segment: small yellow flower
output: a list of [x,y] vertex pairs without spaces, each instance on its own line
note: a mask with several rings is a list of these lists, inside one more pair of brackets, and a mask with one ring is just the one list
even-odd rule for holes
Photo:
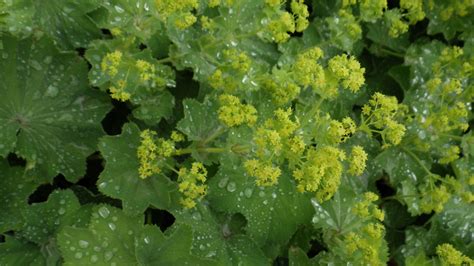
[[366,69],[361,67],[359,62],[352,56],[343,55],[339,55],[330,59],[328,65],[329,69],[337,79],[342,81],[342,86],[347,89],[355,93],[360,90],[361,87],[365,82],[364,74]]
[[122,57],[123,55],[121,51],[116,50],[116,51],[106,54],[106,56],[102,59],[101,66],[102,71],[112,77],[118,74],[118,68],[121,62]]
[[439,245],[436,248],[436,252],[439,257],[441,261],[448,265],[464,265],[463,262],[466,265],[472,265],[474,262],[473,260],[466,256],[456,249],[450,244],[446,243]]
[[348,172],[353,175],[361,175],[365,169],[366,165],[367,158],[367,154],[361,146],[356,145],[352,147],[352,149],[349,162],[349,168]]
[[178,143],[176,142],[181,142],[185,140],[185,136],[182,134],[176,131],[172,131],[171,135],[170,137],[173,142]]
[[137,155],[140,164],[138,169],[140,178],[144,179],[154,174],[160,173],[161,171],[157,164],[157,159],[158,155],[157,153],[158,147],[155,142],[154,137],[156,136],[156,132],[147,129],[141,132],[140,136],[141,138],[141,142],[137,150]]
[[206,195],[207,191],[207,186],[205,183],[207,174],[207,170],[202,164],[198,162],[193,162],[190,170],[184,167],[179,170],[178,175],[178,183],[179,181],[178,190],[182,193],[183,197],[180,199],[180,203],[186,208],[190,209],[195,207],[196,201],[200,199]]
[[278,178],[281,174],[281,170],[279,168],[268,163],[262,163],[255,159],[251,159],[244,162],[244,166],[248,174],[252,176],[256,177],[256,184],[259,186],[270,186],[274,185],[278,183]]
[[143,82],[150,80],[155,74],[155,70],[154,66],[150,63],[141,59],[136,61],[135,65],[137,68],[140,74],[140,80]]
[[244,124],[252,125],[256,122],[257,118],[257,110],[252,105],[248,104],[242,104],[238,98],[232,95],[224,94],[219,97],[219,101],[221,106],[218,111],[218,115],[219,119],[226,125],[230,127],[237,126]]

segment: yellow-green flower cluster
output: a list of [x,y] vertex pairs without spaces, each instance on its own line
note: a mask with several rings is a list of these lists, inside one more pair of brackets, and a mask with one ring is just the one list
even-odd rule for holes
[[439,159],[439,163],[442,164],[448,164],[458,159],[461,151],[459,147],[460,146],[452,145],[454,146],[450,146],[447,148],[443,148],[442,151],[441,158]]
[[380,223],[370,223],[363,227],[361,231],[356,233],[354,232],[350,232],[345,236],[344,241],[344,248],[347,255],[352,256],[361,256],[361,265],[385,265],[384,261],[381,259],[381,255],[379,249],[383,240],[385,232],[384,226]]
[[[404,108],[399,105],[397,99],[392,96],[387,96],[380,93],[375,93],[370,100],[368,104],[364,105],[362,109],[363,119],[360,129],[370,134],[373,132],[377,132],[381,134],[384,143],[384,147],[387,147],[391,145],[398,145],[401,141],[405,133],[406,129],[404,125],[399,123],[395,120],[399,114],[404,112]],[[370,129],[371,126],[376,127],[375,131]]]
[[402,20],[402,16],[399,10],[397,9],[393,9],[385,12],[384,15],[385,23],[388,25],[389,29],[389,36],[395,38],[397,38],[408,31],[409,26],[406,22]]
[[137,157],[139,161],[139,168],[138,170],[140,178],[145,179],[150,176],[154,174],[159,174],[161,171],[160,165],[162,164],[163,160],[167,158],[172,156],[176,150],[175,146],[177,142],[184,141],[184,136],[177,132],[172,133],[171,139],[158,138],[156,132],[148,129],[142,131],[140,135],[141,139],[140,145],[137,149]]
[[439,14],[441,20],[446,21],[452,18],[453,16],[458,17],[463,17],[469,14],[472,9],[474,5],[470,0],[447,1],[445,1],[447,5],[445,5],[442,1],[441,4],[435,4],[433,0],[431,0],[427,3],[429,3],[429,9],[431,10],[436,9],[434,12]]
[[308,19],[309,15],[308,8],[304,3],[304,0],[292,0],[291,4],[291,8],[292,12],[295,17],[295,22],[296,26],[295,31],[297,32],[301,32],[305,30],[308,27],[309,23]]
[[356,129],[356,126],[354,121],[349,117],[345,117],[341,121],[335,120],[331,120],[329,124],[328,133],[329,138],[331,143],[336,144],[338,144],[347,140],[351,135],[355,133]]
[[179,186],[178,184],[179,191],[185,196],[180,199],[180,202],[185,208],[190,209],[196,207],[196,201],[200,199],[207,194],[207,185],[205,184],[207,173],[207,169],[201,164],[203,163],[193,162],[190,170],[184,167],[179,170],[178,174],[178,178]]
[[173,21],[176,26],[181,29],[184,29],[194,24],[198,19],[192,14],[192,10],[196,9],[200,6],[198,0],[182,0],[178,1],[172,0],[155,0],[156,9],[161,17],[165,22],[168,18],[173,17]]
[[210,18],[204,15],[200,17],[200,21],[201,25],[204,30],[211,31],[215,29],[216,25],[213,19]]
[[223,62],[219,66],[209,78],[208,81],[211,87],[217,90],[222,90],[232,94],[236,90],[241,87],[247,89],[243,84],[243,79],[250,80],[249,72],[251,68],[252,62],[251,58],[244,52],[234,48],[230,49],[227,49],[222,52],[222,56]]
[[125,80],[121,79],[119,80],[118,80],[116,85],[111,85],[109,88],[110,93],[112,98],[116,100],[124,102],[130,99],[131,98],[131,94],[125,90],[127,84]]
[[289,161],[290,165],[294,165],[295,161],[299,160],[305,149],[305,144],[301,136],[294,135],[299,126],[299,122],[291,120],[292,111],[289,107],[288,109],[277,109],[274,113],[274,118],[266,120],[256,131],[254,137],[254,142],[256,146],[255,154],[258,159],[248,160],[246,164],[247,173],[257,178],[256,183],[260,185],[272,185],[276,183],[281,172],[278,166],[274,166],[273,162],[276,161],[282,162],[285,158]]
[[142,60],[137,60],[135,65],[137,68],[139,72],[140,77],[140,81],[144,82],[148,81],[155,76],[155,67],[150,63],[146,61]]
[[224,53],[223,54],[224,58],[231,68],[243,74],[249,71],[252,62],[245,52],[238,51],[237,49],[227,49],[222,52]]
[[322,66],[317,62],[323,55],[323,51],[318,47],[313,47],[299,54],[298,55],[296,60],[292,67],[292,71],[294,76],[295,81],[299,84],[303,86],[311,86],[316,87],[320,83],[324,83],[324,70]]
[[337,190],[340,184],[340,179],[343,169],[341,161],[345,160],[345,153],[339,149],[331,146],[324,146],[322,147],[308,149],[306,153],[306,161],[297,169],[293,171],[293,175],[298,184],[297,185],[297,189],[301,192],[307,191],[308,192],[314,192],[317,200],[320,202],[325,201],[332,197]]
[[359,62],[352,56],[343,55],[339,55],[330,59],[328,65],[330,70],[337,80],[339,80],[342,82],[342,86],[346,89],[348,89],[355,93],[360,90],[365,81],[364,74],[366,69],[361,67]]
[[474,260],[468,257],[448,243],[443,243],[445,244],[438,245],[436,248],[436,253],[439,257],[443,264],[448,265],[456,266],[467,265],[472,265],[474,264]]
[[252,105],[248,104],[242,104],[238,98],[232,95],[224,94],[219,96],[220,107],[218,111],[218,116],[221,121],[226,125],[230,127],[237,126],[244,124],[253,125],[257,120],[257,110]]
[[105,73],[112,77],[113,77],[118,74],[118,68],[121,62],[123,53],[117,50],[116,51],[106,54],[104,58],[102,59],[101,64],[101,71]]
[[352,147],[351,154],[349,158],[349,167],[348,172],[353,175],[361,175],[365,169],[366,165],[367,158],[367,154],[361,146],[357,145]]
[[293,33],[295,30],[295,23],[294,18],[290,13],[286,12],[281,12],[281,13],[278,17],[278,18],[273,20],[268,23],[267,27],[271,34],[274,41],[278,43],[286,42],[290,37],[289,33]]
[[405,10],[407,11],[406,15],[405,15],[408,20],[410,24],[414,24],[419,21],[423,20],[425,18],[425,14],[423,10],[423,0],[400,0],[400,7]]
[[472,58],[464,54],[463,48],[455,46],[450,47],[445,47],[440,54],[437,61],[432,64],[432,70],[433,76],[425,84],[433,103],[429,106],[430,112],[426,115],[417,115],[417,122],[424,126],[428,130],[434,134],[438,134],[454,130],[460,130],[464,131],[468,129],[469,102],[471,102],[474,96],[472,86],[468,85],[470,77],[472,77],[472,66],[471,64]]
[[330,32],[330,41],[337,46],[343,50],[347,51],[352,50],[353,44],[357,41],[361,39],[362,35],[362,30],[360,25],[350,10],[345,9],[341,9],[336,16],[326,18],[326,22],[328,23],[328,27]]
[[355,204],[352,209],[352,212],[357,215],[363,218],[370,218],[372,217],[380,221],[384,221],[384,212],[377,207],[377,206],[373,203],[379,199],[378,195],[372,192],[367,192],[365,193],[364,194],[363,199]]
[[144,179],[154,174],[157,174],[161,172],[161,170],[158,165],[158,155],[157,151],[159,146],[155,142],[156,132],[147,129],[147,130],[142,131],[140,135],[141,139],[141,143],[137,150],[137,156],[139,160],[139,168],[138,170],[140,178]]
[[309,15],[308,9],[303,0],[292,0],[290,6],[293,14],[288,12],[280,10],[281,5],[281,1],[277,0],[269,0],[271,1],[266,1],[267,5],[277,10],[276,11],[275,17],[271,19],[266,26],[271,36],[272,40],[278,43],[286,42],[290,37],[290,33],[298,32],[302,32],[308,27],[309,23],[308,19]]
[[425,128],[433,127],[434,131],[439,133],[443,132],[447,132],[452,130],[459,129],[463,131],[467,130],[469,126],[467,120],[469,113],[467,106],[464,102],[459,101],[451,105],[442,105],[438,112],[434,112],[426,117],[422,123]]
[[264,79],[262,83],[263,88],[270,92],[273,102],[277,105],[284,105],[289,102],[295,99],[299,94],[301,90],[299,86],[291,81],[289,77],[287,77],[286,72],[278,69],[274,69],[272,75]]
[[360,0],[359,3],[360,16],[364,21],[369,22],[373,22],[378,19],[382,17],[385,9],[387,9],[387,0]]
[[244,166],[247,172],[252,176],[256,177],[256,184],[259,186],[270,186],[274,185],[278,183],[278,178],[281,174],[279,167],[275,166],[270,163],[262,162],[255,159],[251,159],[244,162]]
[[176,131],[172,131],[170,138],[172,141],[176,143],[179,142],[185,141],[185,136],[182,134]]
[[258,128],[255,136],[254,140],[257,145],[257,156],[262,157],[271,156],[275,154],[279,155],[282,149],[286,142],[290,140],[290,136],[294,133],[299,126],[299,123],[291,120],[290,116],[292,113],[291,107],[285,110],[283,109],[277,109],[274,113],[275,118],[266,120],[263,125]]
[[421,212],[429,214],[433,211],[437,213],[441,212],[444,208],[445,203],[452,197],[448,190],[446,186],[442,184],[442,185],[435,186],[431,180],[425,185],[421,186],[420,191],[421,192],[420,207]]

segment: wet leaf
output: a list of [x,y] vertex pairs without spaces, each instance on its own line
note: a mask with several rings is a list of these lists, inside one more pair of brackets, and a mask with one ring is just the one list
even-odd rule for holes
[[99,149],[106,162],[104,171],[100,174],[98,182],[98,187],[101,192],[111,197],[122,200],[124,211],[130,214],[135,214],[142,213],[150,204],[157,208],[166,209],[179,203],[172,201],[173,194],[177,189],[176,185],[170,181],[167,177],[162,174],[151,176],[145,179],[141,179],[138,172],[139,164],[137,156],[137,149],[140,144],[140,130],[135,124],[129,123],[124,125],[121,135],[115,136],[107,136],[102,138],[99,145]]
[[87,80],[87,65],[81,58],[72,53],[59,53],[49,39],[45,37],[38,39],[30,38],[19,40],[5,33],[1,38],[4,56],[0,58],[0,71],[4,74],[0,86],[0,150],[0,156],[6,156],[10,151],[26,159],[30,168],[36,166],[40,177],[49,179],[60,173],[64,174],[68,180],[74,181],[84,174],[86,165],[85,158],[95,151],[98,137],[103,134],[100,122],[110,108],[108,101],[98,92],[88,87]]
[[29,196],[34,190],[36,188],[36,184],[23,175],[24,169],[20,167],[12,167],[4,160],[0,160],[0,233],[21,228],[21,224],[23,221],[23,217],[21,214],[22,210],[28,207],[27,201]]
[[90,18],[88,13],[98,8],[98,0],[86,0],[79,2],[72,0],[42,2],[33,0],[16,0],[14,1],[5,1],[7,5],[4,10],[7,14],[6,19],[6,23],[10,32],[20,35],[30,35],[34,30],[38,30],[44,31],[48,34],[59,44],[61,48],[68,49],[79,47],[86,47],[92,39],[100,37],[100,31]]
[[309,195],[303,194],[296,191],[296,187],[294,182],[289,175],[285,173],[280,176],[278,184],[274,186],[266,187],[258,187],[255,183],[254,178],[247,175],[244,169],[234,164],[225,164],[220,167],[219,172],[210,180],[208,197],[212,205],[219,210],[230,212],[238,212],[243,214],[246,218],[248,222],[246,230],[250,237],[254,239],[258,245],[262,246],[266,249],[271,250],[269,246],[284,245],[296,231],[298,226],[309,222],[311,216],[313,212],[309,200]]
[[177,222],[189,225],[193,230],[192,252],[200,257],[214,260],[220,265],[265,265],[269,263],[269,259],[265,257],[262,250],[258,247],[252,239],[247,236],[235,231],[232,227],[232,221],[230,216],[223,221],[219,220],[216,214],[211,211],[205,204],[199,204],[197,209],[178,211],[174,212]]

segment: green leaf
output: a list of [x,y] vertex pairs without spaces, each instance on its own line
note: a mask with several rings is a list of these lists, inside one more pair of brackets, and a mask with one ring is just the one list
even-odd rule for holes
[[400,86],[405,92],[409,90],[410,86],[410,80],[406,78],[410,76],[410,68],[406,66],[400,65],[398,65],[393,67],[388,71],[388,73]]
[[442,50],[445,46],[441,42],[437,41],[432,41],[431,43],[423,44],[412,44],[407,51],[405,58],[405,65],[410,66],[411,72],[410,78],[409,80],[412,88],[422,87],[426,81],[430,79],[433,74],[431,66],[437,61]]
[[136,101],[140,105],[131,112],[137,118],[145,122],[150,125],[156,124],[163,118],[170,118],[172,114],[173,109],[175,105],[175,101],[173,95],[166,90],[153,96],[148,95],[144,94],[136,97]]
[[107,136],[102,138],[99,145],[99,149],[106,162],[104,171],[100,174],[98,182],[98,187],[101,192],[113,198],[122,200],[124,211],[130,214],[135,214],[142,213],[150,204],[157,208],[166,209],[177,203],[172,200],[172,194],[177,190],[176,185],[167,178],[161,174],[151,176],[145,179],[141,179],[138,172],[139,164],[137,156],[137,149],[140,144],[140,130],[135,124],[129,123],[124,125],[121,135],[115,136]]
[[103,28],[120,30],[124,35],[137,36],[142,41],[148,41],[155,32],[164,30],[158,18],[159,14],[155,8],[154,2],[147,0],[114,0],[110,1],[106,1],[102,4],[108,12],[106,19],[102,19],[102,21],[98,21],[98,24]]
[[[474,27],[474,17],[472,13],[472,3],[469,4],[465,3],[462,4],[456,0],[434,0],[429,8],[425,8],[426,16],[429,20],[428,29],[427,28],[428,34],[433,35],[440,33],[442,33],[447,40],[451,40],[455,37],[457,32],[462,32],[470,30]],[[457,5],[465,5],[464,10],[465,14],[461,16],[454,11],[452,7]],[[449,13],[449,9],[451,9],[451,15],[446,19],[444,14]]]
[[165,237],[157,227],[143,225],[143,216],[127,216],[122,210],[106,205],[95,206],[93,211],[91,221],[87,229],[81,228],[66,227],[58,234],[58,243],[66,265],[89,265],[93,263],[100,265],[179,265],[194,262],[198,265],[207,265],[208,261],[201,260],[191,255],[190,251],[192,236],[192,230],[186,226],[178,227],[170,237]]
[[6,243],[0,243],[0,265],[22,265],[41,266],[46,265],[46,261],[37,245],[16,239],[12,237],[6,236]]
[[384,20],[380,20],[375,23],[367,23],[368,33],[367,31],[366,37],[375,43],[382,49],[380,51],[383,55],[385,47],[389,49],[386,54],[390,55],[390,52],[400,53],[402,54],[408,47],[410,43],[408,38],[408,34],[403,34],[397,38],[393,38],[389,36],[388,31],[389,33],[389,27]]
[[84,210],[80,209],[80,205],[78,200],[72,191],[68,190],[55,190],[49,197],[47,202],[43,203],[37,203],[33,204],[27,208],[21,210],[24,221],[18,235],[32,242],[43,245],[43,244],[47,244],[51,237],[54,237],[61,227],[68,225],[81,226],[87,223],[87,219],[80,219],[77,214],[83,211],[85,215],[88,213]]
[[196,210],[186,210],[173,212],[179,224],[188,224],[193,230],[192,252],[197,255],[217,261],[217,265],[267,265],[270,261],[265,256],[262,251],[254,242],[251,238],[239,232],[240,228],[234,228],[233,223],[232,216],[223,217],[220,222],[218,218],[205,204],[199,204]]
[[68,49],[79,47],[86,47],[91,40],[100,37],[100,31],[90,18],[88,13],[98,8],[98,0],[86,0],[78,2],[74,0],[52,1],[48,1],[44,2],[32,0],[16,0],[14,1],[7,1],[6,14],[7,12],[6,22],[10,32],[23,35],[30,34],[33,30],[38,29],[47,33],[63,48]]
[[405,265],[408,266],[429,266],[433,265],[433,261],[429,260],[424,253],[419,253],[414,256],[407,257],[405,261]]
[[474,205],[464,202],[459,197],[455,196],[444,206],[444,210],[433,218],[434,227],[439,227],[439,229],[444,231],[448,234],[465,248],[465,252],[469,251],[467,254],[474,252],[474,246],[473,242],[474,234]]
[[[316,211],[312,221],[315,227],[323,230],[323,240],[328,249],[328,254],[323,253],[318,260],[319,264],[327,263],[327,260],[337,263],[335,265],[350,263],[357,264],[362,259],[359,254],[354,253],[348,257],[344,241],[345,236],[349,233],[355,233],[363,236],[363,229],[367,224],[379,223],[372,215],[364,218],[357,215],[352,211],[354,206],[359,202],[364,201],[363,194],[357,194],[348,187],[341,186],[333,198],[322,203],[317,202],[314,198],[311,201]],[[382,238],[378,239],[368,238],[372,241],[371,245],[377,253],[379,262],[388,262],[388,251],[387,242]]]
[[64,174],[68,180],[74,181],[85,173],[85,158],[95,151],[97,140],[103,133],[100,122],[111,107],[100,93],[88,87],[87,80],[87,65],[81,58],[71,53],[59,53],[50,41],[45,37],[38,39],[31,38],[19,40],[5,33],[0,40],[3,45],[4,56],[0,58],[0,71],[4,74],[0,84],[0,125],[0,156],[5,156],[10,152],[14,152],[27,160],[29,166],[37,166],[39,172],[38,176],[49,179],[59,173]]
[[179,225],[172,233],[169,237],[164,236],[156,227],[148,226],[145,227],[140,237],[137,241],[138,244],[136,249],[138,261],[143,265],[213,265],[212,261],[201,259],[190,254],[191,243],[193,236],[193,232],[189,226]]
[[312,221],[316,228],[321,228],[328,232],[330,230],[339,232],[344,231],[346,232],[355,227],[360,226],[358,217],[351,212],[351,208],[358,199],[356,194],[346,188],[340,187],[338,191],[331,200],[322,203],[318,203],[316,199],[312,199],[311,202],[316,211],[316,213],[312,220]]
[[105,205],[94,207],[92,217],[90,222],[88,228],[81,228],[65,227],[58,235],[58,245],[65,261],[65,265],[88,265],[92,263],[97,263],[101,265],[110,265],[114,263],[117,265],[136,265],[135,247],[134,242],[142,227],[142,218],[137,216],[133,217],[126,216],[121,210]]
[[187,135],[188,139],[194,141],[203,141],[210,136],[217,130],[219,126],[219,121],[215,118],[217,118],[217,106],[213,101],[207,100],[203,103],[199,103],[197,100],[191,99],[183,99],[184,117],[182,120],[178,122],[177,127],[180,131]]
[[[153,58],[150,49],[146,49],[141,52],[138,48],[138,44],[132,39],[116,39],[105,41],[103,40],[92,42],[85,55],[86,59],[91,63],[92,67],[89,73],[89,79],[92,85],[97,86],[102,90],[107,91],[112,85],[116,88],[122,87],[125,92],[130,94],[130,101],[134,106],[133,114],[136,118],[140,119],[151,125],[158,124],[161,118],[170,118],[174,105],[174,98],[165,87],[175,87],[174,72],[169,66],[161,64]],[[102,63],[107,54],[118,50],[122,55],[117,70],[117,75],[111,76],[102,69]],[[152,67],[154,72],[150,76],[148,80],[141,80],[142,73],[136,64],[140,60],[149,63]]]
[[0,233],[11,230],[15,230],[20,228],[23,221],[21,211],[29,206],[27,203],[28,197],[36,189],[36,184],[30,180],[29,180],[23,175],[24,169],[20,167],[10,167],[5,160],[0,160],[0,214],[1,212],[0,221]]
[[302,249],[298,247],[290,247],[289,250],[289,265],[292,266],[308,266],[312,265],[310,260]]
[[243,214],[248,221],[247,230],[247,234],[255,240],[258,245],[263,246],[266,253],[274,253],[275,249],[280,245],[284,245],[296,231],[299,225],[308,223],[313,213],[309,200],[309,195],[297,192],[295,183],[285,171],[280,177],[278,184],[270,187],[258,187],[255,183],[255,179],[247,175],[245,171],[234,162],[227,164],[223,163],[220,168],[218,173],[210,180],[208,197],[212,205],[219,210],[230,212],[238,212]]
[[[375,159],[375,163],[389,175],[391,184],[397,189],[397,194],[401,196],[402,200],[406,204],[409,211],[412,215],[418,215],[422,213],[420,209],[420,199],[417,195],[419,194],[417,186],[419,183],[424,181],[427,174],[426,170],[424,168],[430,168],[433,160],[424,154],[423,156],[418,155],[404,148],[392,147],[379,154]],[[424,158],[425,160],[416,161],[411,154],[418,156],[420,158]]]

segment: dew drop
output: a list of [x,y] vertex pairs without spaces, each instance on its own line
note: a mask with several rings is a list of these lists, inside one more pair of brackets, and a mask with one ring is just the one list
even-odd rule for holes
[[79,243],[79,247],[83,248],[87,248],[89,246],[89,242],[88,242],[84,240],[79,240],[78,245]]
[[123,11],[125,10],[121,7],[117,5],[115,5],[114,8],[116,11],[116,12],[121,13],[125,12]]
[[227,177],[225,177],[221,179],[218,183],[218,187],[223,188],[226,186],[229,180],[229,178]]
[[106,218],[110,215],[110,212],[108,208],[104,206],[103,206],[99,208],[98,212],[101,217]]
[[59,92],[58,88],[52,85],[49,85],[46,90],[45,95],[45,96],[50,97],[55,97],[57,96]]
[[81,259],[83,255],[82,252],[78,252],[76,253],[75,253],[74,257],[77,259]]
[[98,256],[96,255],[92,255],[90,259],[91,262],[94,263],[98,261]]
[[201,214],[199,212],[195,212],[192,214],[192,218],[195,220],[201,220]]
[[227,187],[227,191],[232,192],[234,192],[236,190],[236,186],[235,182],[231,182],[229,183],[228,183]]
[[251,197],[253,193],[253,189],[251,188],[246,188],[244,191],[244,195],[248,198],[250,198]]
[[62,208],[62,207],[58,209],[58,214],[61,215],[65,214],[65,212],[66,212],[64,208]]
[[106,253],[105,251],[104,257],[105,261],[110,261],[112,258],[114,254],[112,253],[114,252],[108,251]]
[[108,227],[113,231],[115,231],[116,227],[117,226],[113,223],[108,223]]

